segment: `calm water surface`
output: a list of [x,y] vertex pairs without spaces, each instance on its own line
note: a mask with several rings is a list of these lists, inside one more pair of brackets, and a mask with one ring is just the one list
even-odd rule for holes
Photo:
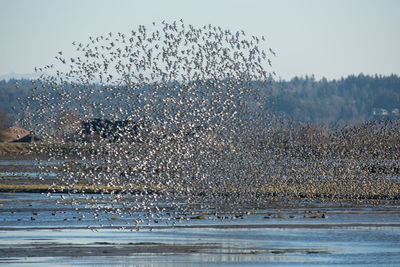
[[[325,205],[313,205],[315,210],[323,210],[329,218],[304,218],[303,208],[271,208],[255,212],[240,219],[218,219],[211,215],[204,220],[181,220],[173,227],[164,222],[144,224],[138,229],[133,226],[133,218],[119,217],[114,221],[107,220],[107,215],[103,213],[103,221],[95,220],[89,212],[82,219],[83,210],[77,211],[72,208],[56,205],[57,194],[49,198],[42,194],[26,193],[11,194],[0,193],[0,265],[15,266],[177,266],[233,266],[263,266],[268,265],[291,266],[335,266],[340,265],[363,266],[400,266],[400,209],[395,206],[378,207],[362,206],[353,208]],[[79,248],[83,255],[68,255],[73,248]],[[288,215],[285,219],[272,218],[275,213]],[[158,252],[154,253],[146,248],[160,247]],[[176,247],[189,247],[183,251],[175,251]],[[27,255],[28,251],[40,251],[35,255]],[[58,250],[64,250],[67,256],[59,255]],[[73,194],[70,198],[82,198]],[[289,214],[296,217],[289,220]],[[58,215],[51,215],[56,210]],[[95,228],[88,229],[88,225]]]
[[[161,220],[143,223],[136,227],[134,222],[145,214],[114,216],[101,210],[94,216],[88,201],[92,198],[99,198],[99,195],[84,196],[73,194],[53,194],[49,197],[39,193],[0,193],[0,266],[216,266],[339,266],[400,266],[400,207],[396,205],[360,205],[354,206],[348,203],[280,203],[256,210],[243,210],[243,217],[234,218],[232,214],[219,214],[205,213],[205,220],[195,220],[186,218],[172,222]],[[57,161],[0,160],[0,177],[5,181],[21,178],[34,179],[41,177],[52,179],[58,175],[53,172],[43,173],[36,169],[37,164],[44,166],[61,164]],[[97,202],[102,208],[110,204],[109,196],[105,195]],[[309,218],[314,214],[325,214],[327,218]],[[283,218],[275,218],[277,214],[284,215]]]

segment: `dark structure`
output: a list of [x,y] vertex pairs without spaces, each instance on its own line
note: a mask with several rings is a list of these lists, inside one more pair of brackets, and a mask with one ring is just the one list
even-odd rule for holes
[[82,122],[82,128],[81,135],[83,140],[88,141],[107,140],[111,142],[115,142],[119,141],[126,140],[136,141],[139,131],[139,125],[133,121],[127,120],[112,121],[107,119],[94,119],[87,122]]
[[167,132],[163,131],[158,131],[154,129],[151,122],[146,123],[144,122],[138,122],[130,120],[122,120],[114,121],[107,119],[98,119],[82,122],[80,131],[78,135],[80,141],[92,142],[94,141],[105,140],[109,142],[117,142],[122,141],[137,142],[141,143],[151,136],[152,140],[160,141],[164,139],[182,139],[186,141],[194,138],[198,138],[205,128],[201,126],[196,126],[185,129],[185,131],[171,129]]
[[29,134],[29,135],[23,137],[17,140],[11,141],[14,143],[26,143],[35,142],[42,141],[40,140],[42,139],[37,136]]

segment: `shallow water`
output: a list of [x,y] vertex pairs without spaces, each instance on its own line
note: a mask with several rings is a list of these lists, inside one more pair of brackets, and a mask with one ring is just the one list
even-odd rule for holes
[[[142,230],[138,232],[100,229],[97,233],[86,230],[74,230],[70,229],[58,230],[13,231],[12,234],[2,231],[0,248],[25,248],[40,247],[42,253],[34,257],[27,257],[22,253],[9,257],[2,255],[1,263],[8,264],[42,266],[89,265],[126,266],[140,264],[148,266],[164,266],[165,263],[182,266],[225,264],[229,265],[236,264],[240,266],[249,265],[262,266],[266,264],[283,265],[357,265],[361,266],[370,265],[393,266],[400,262],[400,252],[399,243],[400,239],[399,228],[395,229],[378,228],[365,230],[355,229],[287,229],[283,228],[271,229],[252,229],[244,226],[238,229],[222,229],[204,228],[148,230]],[[82,254],[76,257],[71,255],[62,256],[58,255],[54,256],[52,250],[60,248],[64,250],[77,245]],[[168,245],[172,247],[188,246],[189,251],[177,252],[172,248],[164,248]],[[147,247],[160,246],[158,253],[146,252]],[[117,253],[110,248],[117,248],[128,247],[124,254]],[[143,248],[135,253],[137,247]],[[95,246],[99,249],[89,250]],[[196,245],[196,250],[190,247]]]
[[[272,202],[262,207],[244,207],[235,213],[220,208],[217,215],[214,210],[201,209],[199,204],[194,203],[193,214],[177,214],[175,219],[169,220],[165,213],[173,211],[171,203],[155,202],[155,206],[167,208],[164,212],[159,213],[160,218],[146,219],[146,213],[142,211],[131,213],[110,213],[111,210],[122,209],[122,204],[114,201],[112,195],[86,194],[88,195],[54,193],[48,196],[40,193],[0,193],[0,265],[15,266],[202,266],[263,266],[267,265],[292,266],[335,266],[340,265],[363,266],[395,266],[400,264],[400,207],[389,202],[376,205],[369,204],[305,202],[288,201],[282,202]],[[22,178],[26,181],[40,177],[52,179],[58,174],[52,172],[44,173],[37,169],[37,160],[13,161],[0,160],[2,171],[0,175],[6,181]],[[38,163],[43,166],[61,164],[56,161],[45,161]],[[126,196],[128,201],[140,201],[140,197]],[[198,214],[204,214],[204,219],[192,219]],[[186,204],[185,195],[179,201]]]
[[[369,205],[360,205],[356,206],[318,203],[277,204],[263,210],[245,211],[243,219],[235,218],[230,214],[208,214],[204,220],[184,219],[176,222],[175,227],[163,221],[143,224],[139,227],[135,227],[133,222],[137,217],[118,217],[114,220],[110,220],[110,214],[103,213],[96,220],[92,214],[81,208],[77,210],[70,205],[56,204],[57,200],[61,198],[56,194],[49,198],[42,194],[28,193],[0,193],[0,200],[0,249],[0,265],[21,266],[132,266],[138,265],[153,266],[201,266],[205,265],[240,266],[290,265],[303,266],[317,265],[394,266],[400,263],[400,208],[395,206],[378,207]],[[66,195],[65,201],[85,198],[80,195]],[[304,218],[323,212],[328,218]],[[273,217],[277,214],[282,214],[287,218],[281,219]]]

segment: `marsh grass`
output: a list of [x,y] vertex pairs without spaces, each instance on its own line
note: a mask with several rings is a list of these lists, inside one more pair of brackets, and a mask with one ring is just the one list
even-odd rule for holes
[[29,146],[29,144],[25,143],[8,143],[0,142],[0,156],[14,155],[18,154],[22,155],[26,155],[30,151]]
[[[240,199],[246,199],[247,194],[249,199],[264,200],[284,198],[303,200],[318,200],[323,201],[334,200],[344,201],[351,200],[364,201],[383,200],[398,201],[400,197],[400,183],[399,174],[391,170],[398,170],[398,166],[385,166],[385,160],[393,161],[400,158],[400,149],[397,149],[398,145],[388,140],[366,143],[365,139],[359,142],[340,142],[334,141],[319,143],[306,144],[299,142],[278,142],[271,140],[256,143],[228,144],[221,143],[209,148],[214,151],[213,157],[217,158],[223,156],[227,160],[233,159],[238,160],[250,158],[270,159],[274,161],[272,168],[268,167],[268,163],[261,165],[259,170],[272,171],[271,179],[250,180],[246,182],[224,181],[221,185],[215,184],[211,190],[207,190],[194,183],[169,184],[162,181],[143,180],[126,183],[122,180],[120,184],[108,185],[104,183],[93,184],[89,178],[79,178],[74,184],[66,186],[51,179],[45,179],[41,181],[29,179],[6,179],[0,178],[0,192],[17,192],[98,193],[165,194],[185,190],[195,195],[202,195],[213,194],[228,199],[241,195]],[[143,156],[156,149],[167,150],[173,155],[175,150],[179,153],[180,148],[169,145],[147,144],[135,144],[89,143],[85,144],[76,142],[64,143],[48,143],[43,142],[34,144],[20,143],[0,143],[0,155],[4,158],[69,158],[69,162],[66,171],[87,174],[106,173],[107,166],[101,166],[95,170],[88,166],[83,165],[74,161],[75,151],[80,151],[80,156],[91,155],[99,157],[113,151],[116,145],[120,149],[129,151],[126,155],[137,156]],[[109,174],[122,175],[126,170],[129,175],[148,173],[162,173],[163,169],[138,169],[134,172],[124,169],[124,165],[110,170]],[[57,173],[63,173],[65,166],[52,166],[47,169]],[[245,171],[253,177],[263,176],[255,170],[249,169]],[[179,169],[169,168],[168,174],[171,178]],[[332,164],[331,160],[344,160],[341,166]],[[194,150],[203,148],[201,144],[193,146]],[[372,173],[375,169],[383,173]],[[243,184],[251,185],[244,189]],[[25,171],[30,171],[28,166]]]
[[[367,179],[345,179],[319,180],[305,179],[301,181],[279,180],[271,180],[252,188],[244,193],[240,185],[232,183],[225,187],[214,187],[211,194],[220,195],[221,199],[235,197],[245,194],[251,199],[256,199],[263,202],[286,199],[314,201],[367,201],[371,200],[394,201],[400,201],[400,181],[391,179],[379,179],[375,180]],[[57,193],[76,193],[99,194],[121,193],[138,194],[159,194],[161,195],[173,192],[177,189],[166,185],[151,185],[140,183],[129,187],[125,186],[90,185],[78,183],[67,187],[61,185],[57,185],[44,183],[20,183],[6,182],[0,179],[0,192],[4,192]],[[194,193],[194,196],[199,195],[203,196],[208,193],[199,188],[192,187],[188,190]]]

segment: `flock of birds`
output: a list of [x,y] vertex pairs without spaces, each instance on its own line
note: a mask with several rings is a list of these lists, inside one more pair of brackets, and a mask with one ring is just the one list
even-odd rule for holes
[[[219,210],[238,212],[247,205],[257,205],[276,196],[270,192],[284,192],[289,180],[298,178],[299,187],[304,177],[298,168],[305,168],[299,159],[286,159],[292,161],[289,165],[277,154],[277,150],[269,151],[260,151],[260,142],[262,135],[274,119],[265,107],[268,103],[268,83],[276,73],[267,71],[272,65],[270,58],[277,54],[270,48],[265,48],[265,37],[246,36],[244,31],[233,32],[211,25],[198,28],[180,21],[155,23],[150,27],[141,26],[127,34],[121,33],[90,37],[87,44],[73,42],[77,56],[71,57],[59,52],[55,58],[57,62],[36,70],[52,74],[44,74],[34,83],[35,90],[28,107],[26,121],[30,128],[50,144],[44,151],[53,159],[62,159],[63,164],[58,168],[58,179],[51,188],[58,186],[66,192],[84,192],[89,190],[107,194],[107,203],[101,198],[85,199],[95,215],[102,210],[116,214],[142,214],[146,220],[175,219],[193,211],[218,213]],[[82,123],[95,119],[133,122],[129,124],[118,124],[113,131],[121,137],[115,142],[100,137],[102,129],[93,129],[89,137],[82,138]],[[133,124],[139,129],[132,131],[122,126]],[[274,188],[265,187],[267,181],[273,181]],[[281,173],[276,178],[273,173]]]

